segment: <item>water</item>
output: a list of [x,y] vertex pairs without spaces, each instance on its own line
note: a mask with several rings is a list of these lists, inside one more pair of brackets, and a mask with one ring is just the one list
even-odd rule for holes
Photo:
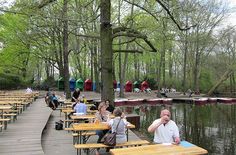
[[[229,105],[223,104],[209,104],[201,106],[197,106],[192,104],[181,104],[173,104],[169,107],[171,111],[172,115],[172,120],[174,120],[179,127],[181,139],[188,141],[209,151],[209,155],[220,155],[218,154],[227,155],[236,155],[236,104]],[[147,130],[148,126],[156,119],[160,117],[160,112],[163,106],[144,106],[134,110],[141,116],[141,131],[147,135],[152,142],[153,134],[148,133]]]

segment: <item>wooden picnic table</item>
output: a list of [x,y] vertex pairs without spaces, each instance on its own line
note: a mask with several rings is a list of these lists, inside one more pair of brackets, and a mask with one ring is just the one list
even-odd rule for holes
[[1,118],[5,118],[3,116],[3,110],[8,110],[12,109],[12,106],[6,105],[7,106],[1,105],[0,104],[1,117]]
[[[97,123],[74,123],[72,126],[74,131],[77,132],[78,132],[79,143],[83,142],[82,141],[82,132],[92,131],[97,130],[109,130],[110,128],[110,126],[105,122],[101,122]],[[135,125],[131,124],[130,124],[126,127],[128,127],[127,130],[127,141],[128,139],[128,129],[133,128],[135,128]]]
[[112,155],[164,155],[162,154],[167,155],[194,155],[207,154],[208,152],[208,151],[202,148],[190,143],[186,141],[180,141],[182,142],[178,145],[168,144],[157,144],[141,146],[125,148],[113,149],[109,150]]
[[[90,119],[93,120],[96,118],[95,114],[87,114],[85,115],[73,115],[72,114],[71,119],[76,120]],[[116,116],[112,115],[109,115],[110,118],[114,118]]]
[[[78,133],[78,139],[80,141],[78,141],[80,145],[82,142],[82,133],[85,132],[97,130],[109,130],[110,128],[110,127],[107,123],[103,122],[99,122],[101,123],[75,123],[72,125],[74,131]],[[128,140],[128,129],[130,128],[134,128],[136,127],[132,124],[130,124],[126,127],[128,127],[127,130],[127,142]],[[81,153],[81,148],[80,150],[80,155]],[[78,152],[77,153],[78,155]]]

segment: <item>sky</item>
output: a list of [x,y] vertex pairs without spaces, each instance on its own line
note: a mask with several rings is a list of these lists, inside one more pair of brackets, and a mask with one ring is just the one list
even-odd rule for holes
[[[226,23],[223,25],[229,25],[236,26],[236,0],[226,0],[224,1],[228,2],[229,6],[231,9],[229,16],[226,20]],[[16,0],[0,0],[0,6],[10,6],[8,5],[15,1]]]
[[231,9],[230,15],[228,19],[227,20],[230,25],[236,25],[236,0],[227,0],[229,1],[229,5]]

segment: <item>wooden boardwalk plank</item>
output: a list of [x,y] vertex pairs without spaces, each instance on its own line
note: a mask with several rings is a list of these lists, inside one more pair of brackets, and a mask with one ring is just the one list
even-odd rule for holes
[[53,111],[49,108],[45,106],[47,105],[44,103],[44,99],[40,98],[42,99],[38,99],[31,104],[23,113],[19,115],[17,120],[15,122],[11,123],[8,125],[8,129],[0,133],[0,154],[3,155],[11,155],[15,154],[20,155],[42,155],[44,154],[41,143],[41,138],[43,130],[47,123],[48,119],[49,119],[52,112]]

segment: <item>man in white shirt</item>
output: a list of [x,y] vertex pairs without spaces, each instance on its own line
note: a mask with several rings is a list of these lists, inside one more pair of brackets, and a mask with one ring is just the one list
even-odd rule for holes
[[154,143],[173,143],[178,144],[180,143],[179,132],[178,128],[175,122],[171,120],[170,119],[171,115],[169,110],[165,109],[163,111],[162,109],[160,116],[162,118],[157,119],[149,126],[148,131],[149,132],[154,132]]

